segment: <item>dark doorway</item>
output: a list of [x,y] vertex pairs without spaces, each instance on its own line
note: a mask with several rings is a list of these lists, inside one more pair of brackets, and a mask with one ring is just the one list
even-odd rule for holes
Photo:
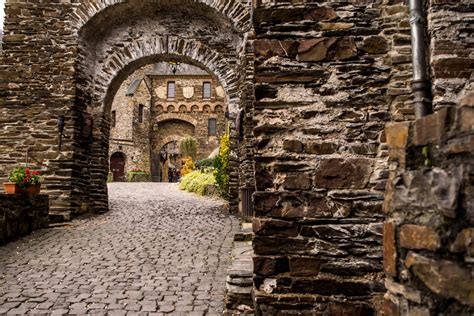
[[123,153],[117,152],[111,156],[110,163],[110,168],[113,175],[113,181],[116,182],[124,182],[125,180],[125,157]]

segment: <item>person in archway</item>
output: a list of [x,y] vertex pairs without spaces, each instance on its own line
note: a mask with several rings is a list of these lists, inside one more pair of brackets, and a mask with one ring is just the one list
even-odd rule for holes
[[169,169],[168,176],[168,182],[171,183],[173,182],[174,174],[174,169],[170,168],[172,169]]

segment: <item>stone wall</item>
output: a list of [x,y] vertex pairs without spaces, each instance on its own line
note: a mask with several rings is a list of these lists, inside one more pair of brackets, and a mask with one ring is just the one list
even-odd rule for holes
[[474,143],[474,100],[472,75],[473,63],[473,50],[465,37],[474,18],[469,1],[450,1],[430,0],[427,7],[428,29],[430,37],[430,58],[433,98],[435,113],[412,122],[406,122],[389,125],[386,130],[391,166],[390,180],[387,189],[384,207],[387,219],[384,225],[384,266],[387,290],[384,310],[386,315],[472,315],[474,311],[473,287],[474,255],[473,161]]
[[[150,173],[150,123],[149,125],[150,116],[151,94],[145,81],[145,74],[153,71],[153,65],[148,65],[137,70],[124,81],[117,92],[114,99],[111,110],[116,112],[116,127],[111,127],[110,134],[109,157],[116,152],[121,152],[126,156],[125,175],[130,171],[134,169],[139,169]],[[132,81],[143,79],[132,95],[127,95],[127,91]],[[138,123],[138,109],[140,104],[144,106],[143,123]]]
[[[48,0],[33,4],[29,1],[7,0],[4,44],[0,64],[0,103],[2,134],[0,140],[0,180],[4,180],[9,171],[17,164],[25,161],[27,148],[38,169],[41,165],[45,172],[45,191],[50,197],[50,212],[66,220],[86,211],[105,212],[108,208],[106,183],[107,179],[110,124],[110,110],[113,97],[123,81],[135,70],[145,65],[171,59],[200,66],[212,73],[222,85],[228,98],[232,120],[240,105],[239,55],[243,52],[244,34],[250,30],[250,11],[246,2],[234,1],[175,0],[171,6],[167,1],[136,0],[72,1],[61,2]],[[60,152],[58,145],[57,119],[61,114],[66,116],[65,138]],[[93,125],[84,125],[91,116]],[[88,131],[92,126],[92,139]]]
[[254,274],[256,309],[257,315],[285,315],[305,312],[312,315],[371,315],[381,310],[384,288],[382,263],[382,203],[387,174],[383,146],[383,129],[390,116],[387,100],[387,87],[391,79],[391,68],[386,54],[390,47],[389,39],[384,36],[384,18],[380,1],[257,1],[254,14],[255,40],[255,100],[254,119],[256,178],[254,233]]
[[8,241],[25,235],[35,230],[48,227],[49,223],[48,214],[49,206],[48,195],[10,195],[0,194],[0,245],[1,245]]
[[[153,105],[156,116],[152,118],[152,124],[157,124],[157,131],[153,133],[153,150],[158,153],[166,143],[172,140],[174,134],[177,136],[173,140],[178,140],[184,136],[191,136],[195,137],[198,143],[197,159],[201,159],[205,158],[219,146],[219,137],[223,135],[227,121],[225,115],[228,110],[226,98],[224,90],[217,80],[208,75],[186,75],[174,76],[152,75],[150,77],[153,94]],[[174,100],[167,99],[166,95],[167,81],[175,81],[176,93]],[[204,82],[211,82],[211,98],[207,100],[202,99],[202,88]],[[215,136],[208,135],[208,121],[212,118],[217,120],[217,132]],[[182,127],[172,128],[164,126],[172,121],[176,124],[182,123]],[[184,96],[184,89],[193,87],[193,95]],[[194,130],[190,135],[186,125],[193,124]]]

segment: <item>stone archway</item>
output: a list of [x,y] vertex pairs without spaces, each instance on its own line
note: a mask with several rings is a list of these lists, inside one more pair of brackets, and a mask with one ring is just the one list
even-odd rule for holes
[[[85,177],[91,184],[90,197],[86,201],[93,201],[92,209],[99,213],[108,210],[107,193],[105,171],[108,167],[107,155],[110,126],[109,112],[116,92],[125,78],[135,70],[145,65],[159,61],[177,60],[183,63],[195,65],[206,70],[216,78],[225,92],[230,122],[234,121],[241,107],[243,85],[242,69],[238,68],[238,60],[244,58],[239,47],[244,41],[242,31],[246,14],[233,15],[238,12],[244,12],[239,4],[221,6],[217,1],[208,6],[202,1],[195,1],[186,8],[179,8],[183,11],[170,17],[158,13],[148,12],[145,20],[134,13],[136,9],[132,4],[142,8],[159,8],[167,5],[162,1],[136,1],[127,2],[105,1],[97,6],[86,3],[76,9],[73,15],[76,19],[80,59],[77,65],[76,108],[91,113],[94,119],[94,140],[90,152],[79,147],[75,154],[88,157],[83,167],[88,170],[83,178],[72,179],[77,183],[83,182]],[[221,26],[217,30],[221,43],[213,42],[206,33],[214,31],[204,28],[203,34],[188,34],[190,28],[177,29],[167,18],[178,21],[179,14],[188,14],[196,10],[190,22],[214,28]],[[128,15],[127,19],[120,17],[113,32],[106,29],[111,17],[116,17],[120,14]],[[238,192],[239,179],[233,181],[232,192]],[[239,165],[237,161],[231,165],[237,171],[232,173],[235,177],[239,176],[238,170]],[[232,144],[234,151],[238,149],[238,138],[234,136]],[[133,35],[136,31],[140,36],[132,38],[125,37],[126,32]],[[161,30],[159,34],[148,27],[148,23],[152,23],[155,29]]]
[[[163,165],[167,158],[171,153],[168,149],[166,153],[163,153],[163,148],[172,142],[174,145],[174,155],[179,149],[179,143],[182,138],[187,137],[194,137],[197,123],[193,124],[192,122],[185,120],[168,118],[170,119],[164,119],[154,123],[157,127],[155,132],[154,130],[150,140],[151,158],[151,166],[152,180],[155,182],[161,182],[167,179],[163,174]],[[174,158],[174,163],[176,167],[180,167],[180,163],[176,165],[177,157],[176,155]]]

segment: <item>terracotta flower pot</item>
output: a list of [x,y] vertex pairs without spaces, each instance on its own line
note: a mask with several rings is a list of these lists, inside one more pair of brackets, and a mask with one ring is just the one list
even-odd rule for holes
[[40,193],[41,185],[42,184],[35,184],[37,185],[32,185],[24,189],[20,189],[19,192],[19,193],[24,194],[29,194],[33,195],[38,194]]
[[19,188],[17,184],[13,182],[4,182],[4,189],[6,194],[17,194],[19,190]]

